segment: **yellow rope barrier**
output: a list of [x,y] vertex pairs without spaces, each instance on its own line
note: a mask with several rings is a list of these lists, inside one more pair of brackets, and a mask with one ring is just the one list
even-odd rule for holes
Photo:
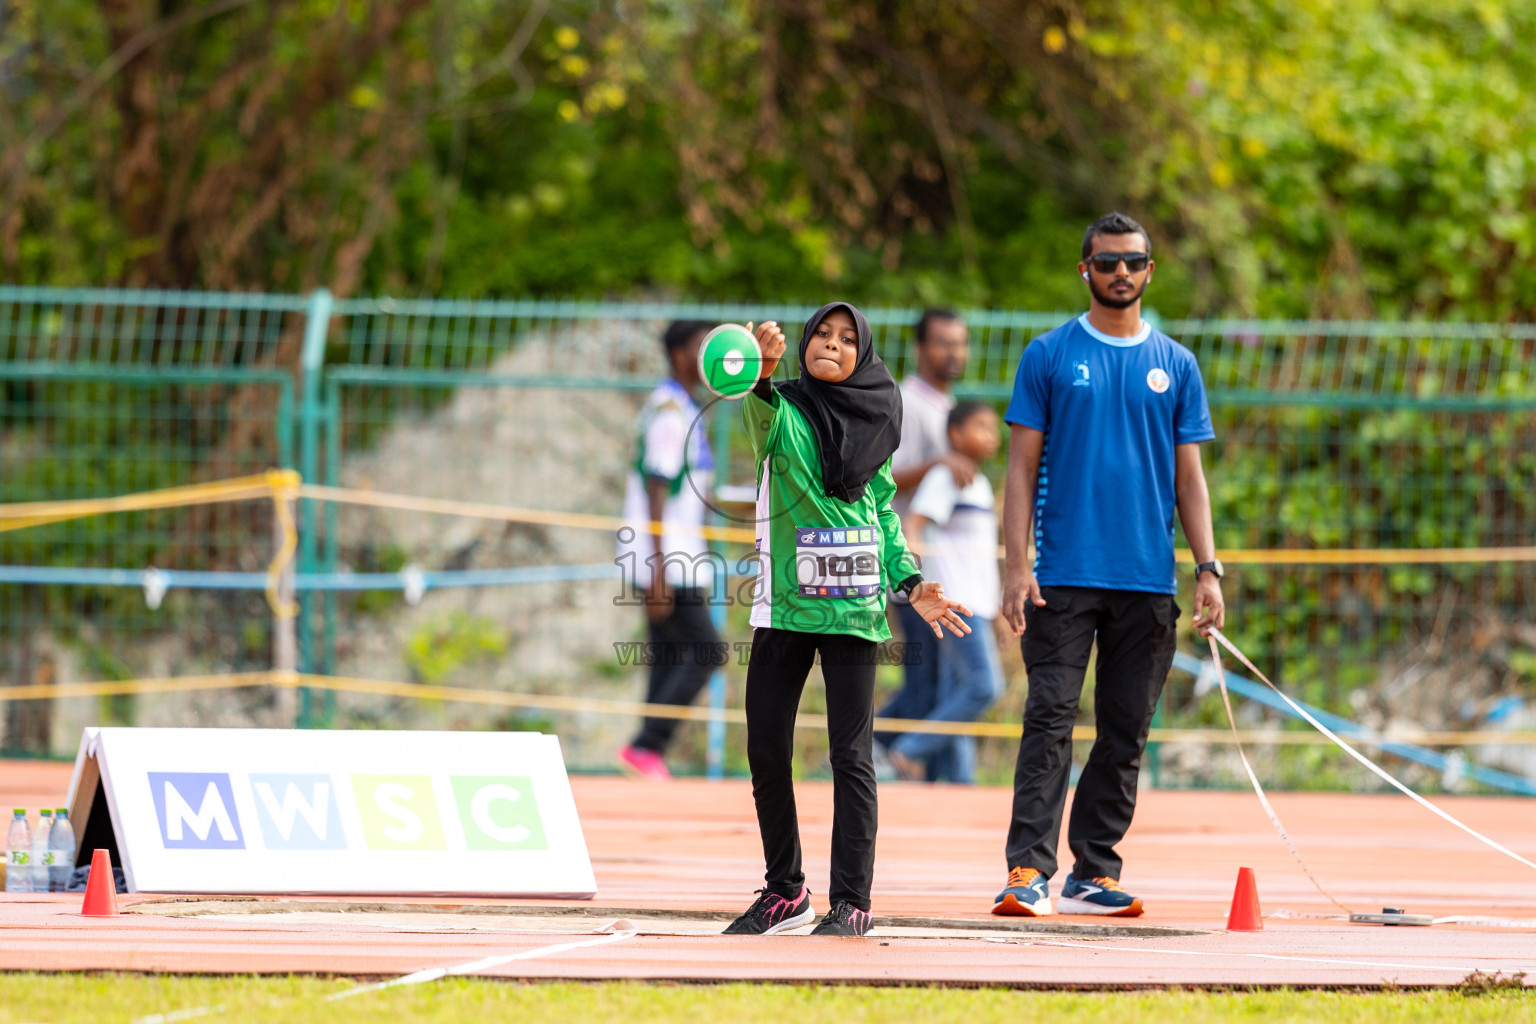
[[[1491,547],[1400,549],[1367,548],[1355,549],[1224,549],[1218,555],[1225,564],[1265,565],[1386,565],[1473,563],[1511,563],[1536,561],[1536,546],[1515,546],[1511,547]],[[1176,552],[1178,561],[1194,564],[1194,556],[1186,548]]]
[[259,672],[75,683],[35,684],[12,686],[0,686],[0,704],[28,700],[186,692],[243,688],[273,684],[275,673],[263,671]]
[[[395,510],[423,512],[582,529],[612,531],[626,526],[654,534],[662,533],[661,523],[637,524],[620,517],[508,507],[327,486],[305,484],[300,487],[301,496],[312,499]],[[1230,564],[1292,564],[1299,565],[1358,564],[1417,564],[1536,561],[1536,546],[1490,548],[1302,550],[1298,549],[1232,549],[1219,552],[1223,561]],[[701,531],[705,539],[746,543],[755,542],[755,531],[743,528],[705,527]],[[1194,564],[1194,556],[1188,549],[1177,551],[1179,561]],[[1004,557],[1004,548],[998,548],[998,558]]]
[[[660,523],[636,523],[619,517],[580,513],[528,509],[318,485],[304,484],[299,489],[300,495],[309,499],[404,511],[413,511],[581,529],[611,531],[627,526],[654,535],[664,531]],[[1360,564],[1417,564],[1536,561],[1536,546],[1414,549],[1229,549],[1219,552],[1224,562],[1232,564],[1295,564],[1299,565]],[[700,530],[705,539],[749,543],[756,541],[754,530],[728,527],[705,527]],[[1175,553],[1179,561],[1194,564],[1194,555],[1186,548]],[[1004,548],[998,547],[998,558],[1004,557]]]
[[0,532],[108,513],[141,511],[247,500],[269,497],[276,489],[297,487],[301,482],[297,472],[289,470],[270,470],[265,473],[227,480],[186,485],[108,498],[0,504]]
[[[268,685],[285,688],[307,687],[313,689],[415,700],[474,704],[556,712],[658,717],[691,721],[719,720],[738,725],[746,723],[744,710],[656,704],[634,701],[524,693],[285,672],[257,672],[236,674],[0,687],[0,704],[23,700],[224,690]],[[1150,742],[1222,744],[1237,742],[1277,745],[1325,745],[1332,741],[1314,731],[1244,730],[1234,734],[1226,730],[1154,728],[1149,731]],[[1370,743],[1408,742],[1427,746],[1536,745],[1536,732],[1428,731],[1411,734],[1373,736]],[[876,730],[1017,739],[1022,729],[1018,723],[982,722],[948,722],[887,718],[874,719]],[[808,713],[799,715],[795,726],[804,729],[825,729],[826,715]],[[1073,741],[1093,741],[1097,734],[1092,726],[1078,726],[1073,729]]]
[[[610,532],[625,527],[656,535],[664,531],[660,523],[635,523],[617,516],[529,509],[302,483],[296,471],[274,469],[264,474],[103,499],[0,504],[0,532],[111,512],[138,511],[283,496],[380,508]],[[1369,565],[1536,562],[1536,546],[1406,549],[1224,549],[1219,554],[1227,564],[1278,565]],[[754,543],[755,531],[739,527],[703,527],[700,532],[707,539],[727,542]],[[1175,554],[1181,562],[1193,563],[1192,553],[1183,548]]]
[[[292,470],[272,470],[261,474],[107,498],[0,504],[0,532],[103,514],[271,498],[282,536],[267,572],[266,596],[276,616],[289,619],[298,613],[297,602],[282,600],[279,583],[298,546],[291,504],[298,497],[379,508],[606,531],[628,526],[655,534],[662,531],[661,523],[635,524],[618,517],[581,513],[547,511],[307,484]],[[88,683],[0,687],[0,703],[30,699],[195,691],[267,685],[295,686],[423,700],[443,700],[543,710],[743,722],[745,712],[548,695],[537,695],[289,673],[268,672]],[[1236,564],[1415,564],[1536,561],[1536,546],[1491,548],[1308,550],[1241,549],[1224,551],[1224,560]],[[1020,726],[1004,723],[953,723],[877,718],[875,727],[884,730],[1011,738],[1020,734]],[[1492,733],[1460,731],[1380,738],[1429,745],[1536,744],[1536,733]],[[1312,733],[1269,730],[1244,732],[1237,739],[1253,743],[1310,744],[1327,740]],[[1154,729],[1149,739],[1159,742],[1231,742],[1220,730]],[[752,542],[754,530],[707,526],[702,532],[710,540]],[[810,714],[799,717],[799,728],[825,728],[826,716]],[[1077,727],[1074,740],[1091,740],[1096,733],[1089,727]],[[1188,550],[1177,552],[1181,561],[1193,560]]]
[[[304,484],[299,489],[300,496],[311,499],[394,510],[411,511],[610,532],[627,526],[643,533],[662,534],[663,524],[652,522],[637,523],[620,517],[594,514],[527,509],[446,499],[438,499],[320,485]],[[700,531],[705,539],[729,542],[751,543],[755,542],[755,531],[738,527],[703,527]]]
[[274,512],[282,534],[277,550],[267,569],[266,598],[275,616],[282,619],[293,619],[299,614],[300,605],[291,598],[285,600],[281,592],[282,575],[292,561],[298,545],[298,534],[293,514],[293,502],[299,490],[299,477],[294,473],[288,478],[273,482],[272,491]]

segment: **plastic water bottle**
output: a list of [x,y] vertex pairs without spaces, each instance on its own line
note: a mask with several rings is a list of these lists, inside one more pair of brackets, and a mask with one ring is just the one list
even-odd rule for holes
[[49,851],[49,837],[52,820],[52,810],[44,808],[40,811],[39,823],[32,836],[31,855],[31,891],[45,893],[49,891],[50,875],[48,869],[51,858]]
[[6,881],[6,891],[22,893],[31,891],[30,861],[31,857],[31,834],[24,809],[15,807],[7,835],[7,845],[8,855]]
[[49,836],[49,848],[51,859],[49,870],[50,879],[48,889],[52,892],[67,892],[70,877],[73,872],[76,844],[67,808],[58,808],[55,812],[53,822]]

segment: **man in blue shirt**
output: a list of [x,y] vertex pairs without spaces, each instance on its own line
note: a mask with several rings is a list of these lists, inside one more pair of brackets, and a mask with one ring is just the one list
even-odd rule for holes
[[[1173,515],[1177,510],[1196,561],[1195,628],[1224,624],[1220,561],[1216,561],[1208,492],[1198,445],[1215,437],[1194,354],[1141,319],[1139,301],[1154,272],[1147,232],[1131,218],[1113,212],[1088,227],[1078,268],[1092,299],[1088,313],[1032,341],[1021,358],[1006,419],[1011,428],[1004,508],[1005,566],[1001,612],[1021,640],[1029,686],[1016,771],[1012,820],[1007,841],[1008,884],[995,900],[994,913],[1035,917],[1053,912],[1047,882],[1053,874],[1071,764],[1071,737],[1091,648],[1097,638],[1095,709],[1097,738],[1078,781],[1067,837],[1076,862],[1055,905],[1056,912],[1138,916],[1144,905],[1120,887],[1121,860],[1114,850],[1132,821],[1141,756],[1154,711],[1175,654],[1177,618]],[[1032,568],[1026,559],[1032,535],[1036,554]]]

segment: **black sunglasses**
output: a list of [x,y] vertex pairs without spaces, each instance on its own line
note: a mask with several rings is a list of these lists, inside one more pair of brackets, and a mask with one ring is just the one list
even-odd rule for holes
[[1113,253],[1105,252],[1089,256],[1086,261],[1092,269],[1102,274],[1111,274],[1116,270],[1120,262],[1124,261],[1129,272],[1138,273],[1147,269],[1150,257],[1147,253],[1128,252],[1124,253]]

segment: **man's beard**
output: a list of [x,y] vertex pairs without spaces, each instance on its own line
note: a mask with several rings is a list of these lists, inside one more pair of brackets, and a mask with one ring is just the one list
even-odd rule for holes
[[1107,308],[1118,309],[1125,309],[1139,301],[1145,289],[1147,281],[1143,281],[1142,285],[1126,298],[1101,290],[1096,282],[1090,277],[1090,291],[1096,301]]
[[950,359],[940,361],[937,366],[938,376],[947,382],[953,382],[959,380],[963,377],[965,368],[965,361],[960,359]]

